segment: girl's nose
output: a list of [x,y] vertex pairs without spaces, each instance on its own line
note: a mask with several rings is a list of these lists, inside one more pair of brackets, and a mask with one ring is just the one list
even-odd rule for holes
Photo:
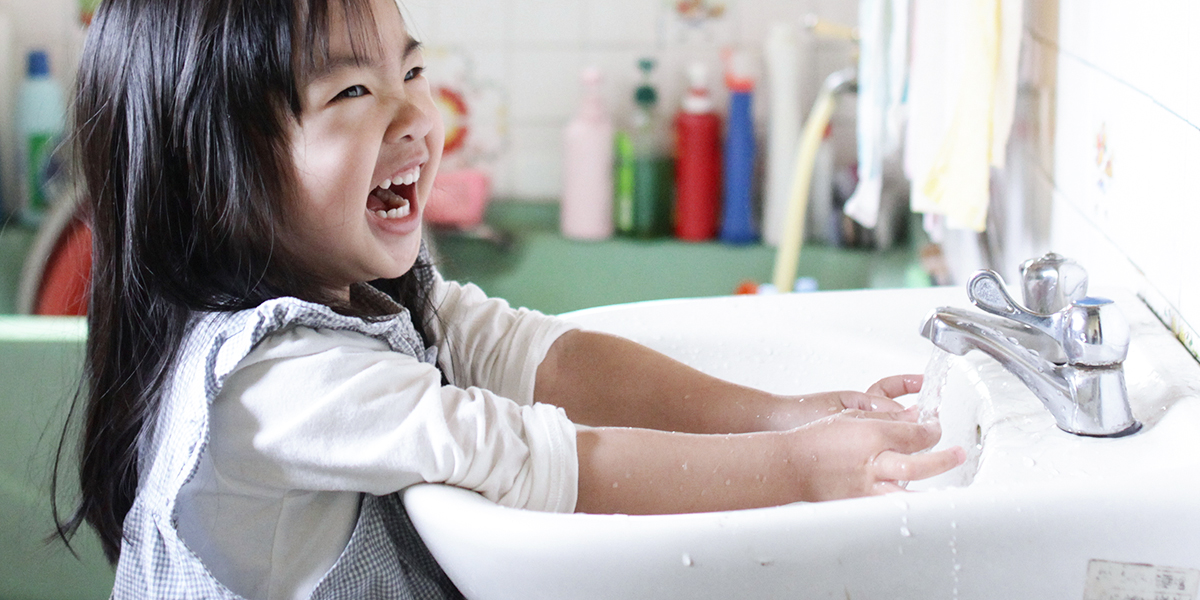
[[435,119],[439,119],[440,115],[432,101],[426,102],[416,102],[411,99],[406,98],[397,101],[392,119],[387,131],[385,141],[392,143],[400,143],[411,140],[420,140],[430,133],[434,126]]

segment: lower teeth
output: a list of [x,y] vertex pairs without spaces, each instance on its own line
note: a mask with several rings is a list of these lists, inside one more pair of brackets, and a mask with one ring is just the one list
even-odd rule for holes
[[388,219],[395,219],[402,218],[409,215],[410,211],[410,207],[407,205],[404,206],[387,210],[375,210],[375,214],[381,218]]

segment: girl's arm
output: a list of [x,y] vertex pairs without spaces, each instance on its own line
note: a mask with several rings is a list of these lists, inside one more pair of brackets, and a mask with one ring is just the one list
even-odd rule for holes
[[561,405],[575,423],[596,426],[578,431],[579,485],[578,512],[641,514],[696,512],[769,506],[804,500],[815,501],[885,493],[902,489],[898,482],[927,478],[959,465],[966,457],[961,449],[913,455],[935,444],[941,433],[936,424],[918,425],[916,412],[903,410],[892,398],[920,390],[920,376],[895,377],[882,380],[866,393],[838,392],[787,398],[719,380],[633,342],[618,337],[583,331],[565,333],[551,348],[536,374],[535,401]]
[[742,433],[786,430],[838,413],[847,408],[881,412],[899,411],[903,407],[892,398],[919,391],[923,379],[918,375],[891,377],[881,381],[866,392],[825,392],[796,397],[776,395],[712,377],[642,345],[617,336],[578,330],[563,334],[551,347],[537,371],[534,400],[562,407],[573,422],[591,426],[632,427],[691,433]]
[[965,455],[959,447],[935,453],[909,454],[932,446],[941,434],[936,424],[919,425],[908,421],[916,417],[910,412],[868,413],[850,410],[789,431],[714,436],[622,428],[582,429],[577,435],[579,470],[577,512],[639,514],[700,512],[773,506],[798,501],[819,501],[888,493],[903,490],[899,482],[928,478],[963,463]]

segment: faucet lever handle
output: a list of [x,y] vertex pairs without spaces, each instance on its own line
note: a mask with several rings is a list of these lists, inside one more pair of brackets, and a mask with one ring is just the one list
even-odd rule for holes
[[1051,315],[1040,315],[1029,310],[1017,303],[1008,292],[1000,275],[993,270],[984,270],[975,274],[967,285],[968,296],[975,305],[984,311],[1028,325],[1044,333],[1057,341],[1062,340],[1060,320]]

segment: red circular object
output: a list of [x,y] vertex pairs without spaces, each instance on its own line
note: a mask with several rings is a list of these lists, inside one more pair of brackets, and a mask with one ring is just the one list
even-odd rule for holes
[[443,153],[449,155],[459,150],[465,145],[469,129],[466,121],[469,114],[468,106],[460,93],[447,87],[438,87],[437,92],[437,98],[457,119],[455,123],[450,124],[446,132],[446,137],[443,148]]
[[90,227],[83,220],[73,219],[60,236],[45,265],[33,312],[38,315],[57,316],[85,316],[87,312],[92,262],[92,233]]

